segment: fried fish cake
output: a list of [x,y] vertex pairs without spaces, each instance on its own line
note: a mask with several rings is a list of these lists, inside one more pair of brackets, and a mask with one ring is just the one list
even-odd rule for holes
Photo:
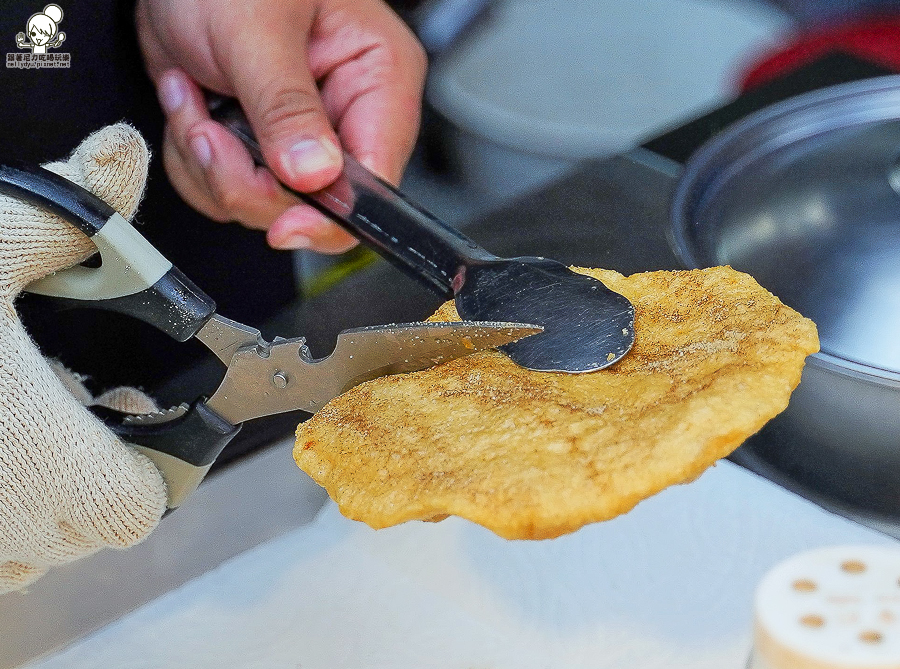
[[[480,352],[421,372],[378,378],[339,396],[298,428],[294,457],[300,467],[327,490],[345,515],[379,529],[413,519],[434,520],[453,514],[472,520],[507,538],[532,539],[551,538],[629,511],[640,501],[673,484],[691,481],[784,409],[801,376],[805,358],[819,349],[815,324],[783,304],[749,276],[724,266],[705,270],[647,272],[626,277],[609,270],[575,269],[597,278],[632,301],[636,310],[634,349],[620,361],[607,369],[581,375],[523,370],[498,351]],[[431,320],[459,320],[452,302],[445,303]]]

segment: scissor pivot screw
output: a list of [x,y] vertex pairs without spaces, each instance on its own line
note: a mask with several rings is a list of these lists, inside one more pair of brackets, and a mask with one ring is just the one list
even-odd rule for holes
[[280,389],[286,388],[288,384],[288,376],[284,372],[278,371],[273,376],[273,382],[276,387]]

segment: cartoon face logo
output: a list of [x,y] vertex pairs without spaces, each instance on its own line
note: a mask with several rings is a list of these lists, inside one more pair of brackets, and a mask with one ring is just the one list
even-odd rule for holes
[[25,33],[18,33],[16,37],[17,47],[22,48],[29,48],[34,53],[39,54],[46,53],[47,48],[58,48],[65,39],[65,33],[58,30],[63,17],[63,10],[56,3],[45,6],[43,12],[32,15],[27,22],[27,39]]

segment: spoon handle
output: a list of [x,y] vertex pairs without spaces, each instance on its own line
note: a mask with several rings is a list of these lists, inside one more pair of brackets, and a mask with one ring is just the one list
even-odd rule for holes
[[[416,204],[398,190],[373,174],[345,152],[343,173],[331,186],[314,193],[304,193],[282,186],[339,224],[398,268],[447,299],[452,298],[464,277],[460,272],[473,263],[488,262],[497,258],[472,240]],[[258,165],[266,165],[259,145],[248,122],[235,99],[209,96],[208,103],[212,118],[224,125],[243,142]]]

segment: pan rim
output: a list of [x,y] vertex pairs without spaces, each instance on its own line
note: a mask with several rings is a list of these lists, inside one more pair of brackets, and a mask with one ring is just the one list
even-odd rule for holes
[[[689,268],[709,267],[718,264],[697,242],[701,226],[698,214],[737,176],[763,156],[827,131],[889,121],[900,121],[900,75],[887,75],[824,88],[790,98],[749,115],[729,126],[698,149],[688,160],[674,190],[670,206],[670,231],[673,249],[681,262]],[[900,385],[900,371],[861,361],[824,349],[812,355],[810,360],[829,370],[881,384]]]

